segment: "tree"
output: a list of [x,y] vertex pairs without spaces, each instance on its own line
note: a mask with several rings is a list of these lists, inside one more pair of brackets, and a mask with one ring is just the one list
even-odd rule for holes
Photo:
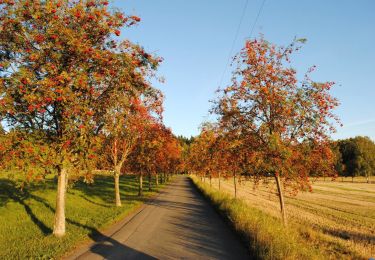
[[348,139],[346,140],[342,140],[338,142],[338,143],[340,154],[342,158],[342,164],[344,165],[343,170],[341,174],[341,176],[345,176],[347,177],[351,176],[353,178],[358,175],[359,175],[359,150],[357,145],[354,141],[353,139]]
[[158,148],[156,152],[155,160],[156,168],[155,175],[156,173],[156,179],[158,182],[158,174],[161,173],[162,179],[166,181],[171,174],[175,174],[183,170],[182,153],[182,147],[179,141],[172,133],[170,129],[163,127],[161,130],[159,139],[159,144]]
[[[113,85],[105,83],[122,67],[118,67],[117,42],[113,39],[114,35],[119,36],[121,26],[130,26],[139,21],[137,16],[125,16],[119,12],[113,12],[107,8],[108,2],[84,0],[72,2],[67,0],[59,1],[1,1],[0,25],[1,29],[0,38],[0,114],[9,129],[18,129],[25,134],[18,143],[22,144],[31,136],[34,144],[48,145],[48,166],[44,160],[35,161],[41,163],[46,167],[52,167],[57,170],[58,179],[55,220],[53,233],[57,236],[63,236],[65,232],[65,194],[69,170],[73,174],[72,169],[88,169],[96,148],[95,139],[97,125],[96,108],[99,104],[110,104],[106,94],[112,91]],[[37,155],[46,156],[46,151],[35,146],[34,151]]]
[[[146,173],[149,178],[149,185],[151,185],[151,174],[155,171],[155,167],[156,167],[154,162],[155,158],[155,152],[158,145],[159,130],[162,125],[154,118],[150,118],[145,124],[134,148],[133,152],[130,156],[130,160],[131,162],[129,166],[130,171],[137,174],[139,179],[139,190],[138,195],[141,196],[143,195],[143,178]],[[149,186],[150,191],[152,186]]]
[[180,164],[180,168],[182,173],[186,174],[190,173],[189,168],[189,157],[191,146],[195,139],[196,138],[192,136],[189,138],[185,137],[181,135],[179,136],[177,136],[177,140],[179,141],[181,149]]
[[141,131],[142,117],[133,111],[128,111],[127,107],[125,110],[120,112],[120,113],[113,111],[107,114],[108,120],[112,123],[107,123],[105,128],[103,128],[104,133],[107,131],[104,145],[105,147],[104,152],[112,166],[111,167],[114,175],[115,193],[115,202],[116,206],[121,206],[120,190],[119,185],[119,178],[121,174],[121,170],[129,155],[132,151],[139,137],[138,131]]
[[374,175],[375,169],[375,144],[369,137],[365,137],[359,136],[354,138],[355,141],[358,147],[359,153],[359,170],[361,173],[361,175],[366,177],[367,183],[371,182],[370,181],[370,176]]
[[213,129],[213,125],[209,123],[204,123],[201,127],[201,132],[199,136],[195,138],[194,142],[192,143],[189,154],[189,168],[192,172],[197,174],[201,176],[201,178],[205,180],[206,177],[209,177],[211,181],[211,177],[213,158],[213,151],[212,146],[215,140],[215,134]]
[[131,170],[139,175],[139,195],[141,196],[143,192],[142,182],[144,174],[147,174],[149,187],[150,191],[152,188],[151,176],[155,176],[156,183],[158,186],[159,173],[162,173],[164,181],[168,180],[170,173],[174,173],[180,168],[181,158],[181,147],[178,141],[171,132],[171,130],[165,127],[160,120],[151,120],[146,126],[139,141],[132,154],[132,163]]
[[375,170],[375,145],[373,141],[368,137],[357,136],[357,137],[338,141],[338,145],[339,149],[342,159],[342,164],[344,165],[343,176],[350,176],[353,178],[357,176],[365,176],[369,183],[369,178]]
[[[107,84],[112,85],[110,93],[106,93],[106,98],[101,100],[107,103],[101,103],[98,116],[103,121],[100,121],[101,132],[106,136],[105,141],[105,150],[107,150],[108,158],[112,165],[112,169],[114,174],[115,192],[115,202],[116,206],[121,206],[121,202],[119,184],[119,179],[123,165],[136,144],[137,139],[139,138],[145,124],[151,117],[152,113],[161,117],[162,107],[162,96],[161,92],[155,89],[145,80],[152,75],[160,59],[144,52],[143,49],[126,41],[126,44],[122,45],[121,52],[118,56],[121,63],[117,65],[122,70],[117,70],[115,74],[111,76]],[[134,58],[138,56],[138,60]]]
[[[340,151],[340,142],[339,142],[336,141],[331,143],[331,148],[335,156],[335,171],[336,171],[338,176],[343,176],[344,172],[344,167],[342,155]],[[323,176],[325,182],[326,176]]]
[[[217,113],[222,127],[236,130],[242,143],[246,147],[247,153],[246,163],[251,163],[256,165],[253,170],[249,169],[256,178],[263,178],[268,172],[274,176],[278,191],[282,217],[285,225],[286,221],[283,193],[283,187],[290,187],[292,192],[296,192],[301,189],[312,189],[308,177],[312,172],[327,173],[333,174],[333,154],[329,147],[329,133],[335,130],[333,123],[339,119],[330,111],[338,105],[338,101],[328,93],[334,82],[319,83],[313,82],[308,75],[315,69],[315,65],[307,72],[302,82],[298,82],[295,69],[288,67],[292,52],[299,50],[300,44],[306,40],[296,40],[286,47],[278,47],[261,38],[257,40],[248,40],[244,48],[235,59],[239,65],[233,74],[232,84],[220,91],[223,95],[216,102],[213,112]],[[314,162],[325,162],[320,165]]]

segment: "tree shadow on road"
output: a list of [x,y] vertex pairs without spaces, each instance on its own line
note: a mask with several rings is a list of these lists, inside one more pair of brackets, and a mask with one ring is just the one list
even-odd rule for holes
[[191,183],[187,178],[183,183],[177,185],[173,184],[173,191],[180,190],[180,193],[173,193],[173,199],[158,198],[153,200],[149,204],[180,213],[175,215],[169,220],[170,226],[165,231],[172,236],[179,235],[174,242],[174,246],[188,249],[189,251],[194,252],[198,255],[204,255],[209,256],[215,259],[251,259],[253,254],[248,249],[246,243],[240,239],[230,227],[214,209],[210,203],[206,200],[203,197]]
[[129,247],[121,243],[115,239],[110,236],[105,235],[97,229],[74,221],[69,219],[66,219],[67,222],[73,225],[86,229],[90,231],[88,235],[95,243],[87,250],[79,252],[74,253],[70,256],[67,257],[67,259],[90,259],[93,254],[99,255],[105,259],[157,259],[153,257],[137,250]]
[[[93,229],[89,236],[92,240],[96,242],[93,246],[90,247],[90,250],[81,255],[82,256],[77,257],[78,259],[83,258],[87,258],[84,256],[88,253],[93,253],[101,256],[106,259],[157,259],[144,253],[129,247],[110,237],[105,235],[98,231],[99,230]],[[90,256],[86,257],[90,259]]]

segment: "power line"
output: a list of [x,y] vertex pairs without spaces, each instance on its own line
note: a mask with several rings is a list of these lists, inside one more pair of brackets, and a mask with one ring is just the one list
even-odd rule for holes
[[[222,83],[232,56],[232,53],[234,49],[235,44],[237,40],[240,28],[242,24],[243,19],[247,8],[248,2],[248,0],[246,0],[246,1],[241,17],[239,25],[238,25],[234,40],[233,41],[229,55],[223,72],[220,80],[219,87],[221,87]],[[267,0],[263,0],[253,24],[248,38],[251,38],[253,32],[263,8],[266,1]]]
[[251,29],[250,34],[248,38],[251,38],[252,34],[257,23],[259,17],[263,9],[264,3],[265,5],[266,0],[263,0],[263,1],[258,11],[258,13]]
[[246,12],[246,11],[248,4],[248,2],[250,1],[246,0],[242,13],[239,24],[238,25],[236,33],[233,41],[232,44],[228,57],[224,70],[221,77],[219,87],[222,85],[222,82],[224,78],[225,74],[227,70],[228,65],[229,65],[232,54],[236,41],[237,40],[241,25],[242,25],[243,19]]

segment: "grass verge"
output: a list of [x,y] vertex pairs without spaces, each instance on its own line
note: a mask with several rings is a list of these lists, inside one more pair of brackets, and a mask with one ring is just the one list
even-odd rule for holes
[[55,208],[56,185],[52,177],[42,182],[33,184],[20,191],[15,180],[4,178],[0,179],[0,259],[46,259],[57,258],[76,247],[82,241],[88,239],[94,239],[101,234],[99,230],[105,228],[129,214],[142,205],[145,200],[156,193],[163,185],[153,187],[153,191],[149,193],[147,179],[144,183],[144,197],[137,197],[138,187],[136,176],[120,176],[120,188],[123,207],[114,207],[114,191],[113,176],[98,176],[92,186],[78,181],[73,187],[68,189],[66,205],[66,224],[67,234],[62,238],[55,238],[52,233]]
[[[219,191],[202,182],[196,176],[191,176],[191,179],[198,188],[211,202],[219,211],[225,215],[232,224],[236,231],[248,241],[250,251],[259,259],[331,259],[335,258],[346,259],[361,259],[358,255],[346,254],[345,248],[341,248],[339,244],[332,244],[323,238],[316,232],[310,228],[296,225],[283,226],[280,220],[256,208],[249,206],[245,201],[234,198],[227,193]],[[331,250],[333,246],[340,247]]]

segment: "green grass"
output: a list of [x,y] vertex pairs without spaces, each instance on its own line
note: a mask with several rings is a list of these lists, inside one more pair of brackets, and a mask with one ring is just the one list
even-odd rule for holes
[[237,232],[244,236],[248,242],[250,250],[258,259],[359,259],[363,258],[349,251],[341,244],[329,239],[322,234],[308,227],[292,223],[285,227],[282,225],[281,220],[272,216],[257,208],[251,206],[243,200],[234,198],[229,194],[225,192],[221,192],[198,180],[195,176],[191,176],[192,180],[198,188],[232,223]]
[[100,230],[119,220],[133,211],[143,203],[145,198],[155,194],[156,188],[153,193],[148,191],[148,181],[144,180],[144,198],[137,197],[138,187],[136,176],[120,176],[120,188],[123,207],[118,208],[114,206],[114,197],[113,178],[109,176],[98,176],[94,183],[89,185],[78,181],[67,193],[66,212],[66,236],[60,239],[53,236],[52,232],[55,207],[56,185],[52,177],[43,182],[35,183],[20,191],[15,180],[4,178],[0,179],[0,259],[24,259],[28,258],[49,259],[61,256],[75,247],[80,242],[89,238],[93,239],[101,235]]

